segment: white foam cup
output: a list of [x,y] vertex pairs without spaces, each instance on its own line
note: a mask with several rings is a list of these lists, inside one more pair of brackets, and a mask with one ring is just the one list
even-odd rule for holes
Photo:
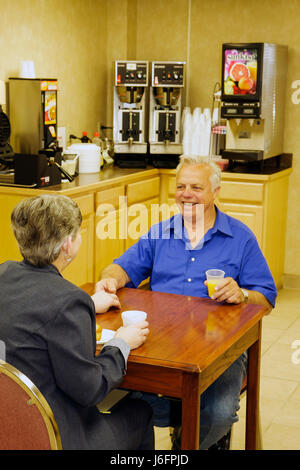
[[130,310],[128,311],[123,311],[121,315],[123,323],[123,326],[127,326],[132,325],[139,322],[145,321],[147,317],[147,313],[143,311],[135,310]]
[[35,72],[35,68],[34,63],[32,60],[22,60],[20,64],[20,71],[19,76],[22,78],[36,78]]

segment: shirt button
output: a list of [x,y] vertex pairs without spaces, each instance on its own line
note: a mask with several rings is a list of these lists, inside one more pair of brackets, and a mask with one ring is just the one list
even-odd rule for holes
[[190,278],[187,279],[189,283],[190,282],[193,280]]
[[193,258],[192,256],[191,261],[194,262],[195,260],[194,256]]

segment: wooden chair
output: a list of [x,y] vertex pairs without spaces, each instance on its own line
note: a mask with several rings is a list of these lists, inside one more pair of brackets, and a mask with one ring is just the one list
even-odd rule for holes
[[61,441],[56,421],[50,408],[46,400],[37,388],[28,377],[11,365],[0,359],[0,450],[58,450],[62,449]]

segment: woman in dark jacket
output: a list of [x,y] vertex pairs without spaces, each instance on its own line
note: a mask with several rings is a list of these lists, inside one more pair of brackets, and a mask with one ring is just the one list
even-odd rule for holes
[[92,297],[62,277],[61,273],[77,254],[81,241],[80,231],[81,213],[75,202],[68,197],[53,195],[43,195],[21,201],[13,211],[11,219],[13,231],[24,259],[20,262],[8,261],[0,265],[0,338],[6,345],[6,361],[17,368],[30,378],[43,394],[51,407],[58,425],[64,449],[153,449],[154,444],[151,409],[139,400],[126,399],[110,414],[101,414],[96,406],[113,389],[121,383],[126,370],[126,363],[130,350],[142,345],[149,331],[147,322],[117,330],[115,337],[104,345],[100,355],[96,356],[96,332],[95,313],[101,313],[113,306],[120,306],[116,295],[99,292]]

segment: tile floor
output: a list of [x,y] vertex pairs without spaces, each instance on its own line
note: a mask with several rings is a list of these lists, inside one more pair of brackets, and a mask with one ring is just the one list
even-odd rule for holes
[[[279,291],[275,309],[263,320],[262,341],[260,404],[260,416],[261,422],[262,444],[264,450],[300,450],[300,290],[283,289]],[[244,449],[246,394],[241,397],[239,416],[239,422],[235,424],[232,431],[231,448],[235,450]],[[169,450],[171,446],[169,434],[169,428],[155,428],[156,448],[160,450]]]

